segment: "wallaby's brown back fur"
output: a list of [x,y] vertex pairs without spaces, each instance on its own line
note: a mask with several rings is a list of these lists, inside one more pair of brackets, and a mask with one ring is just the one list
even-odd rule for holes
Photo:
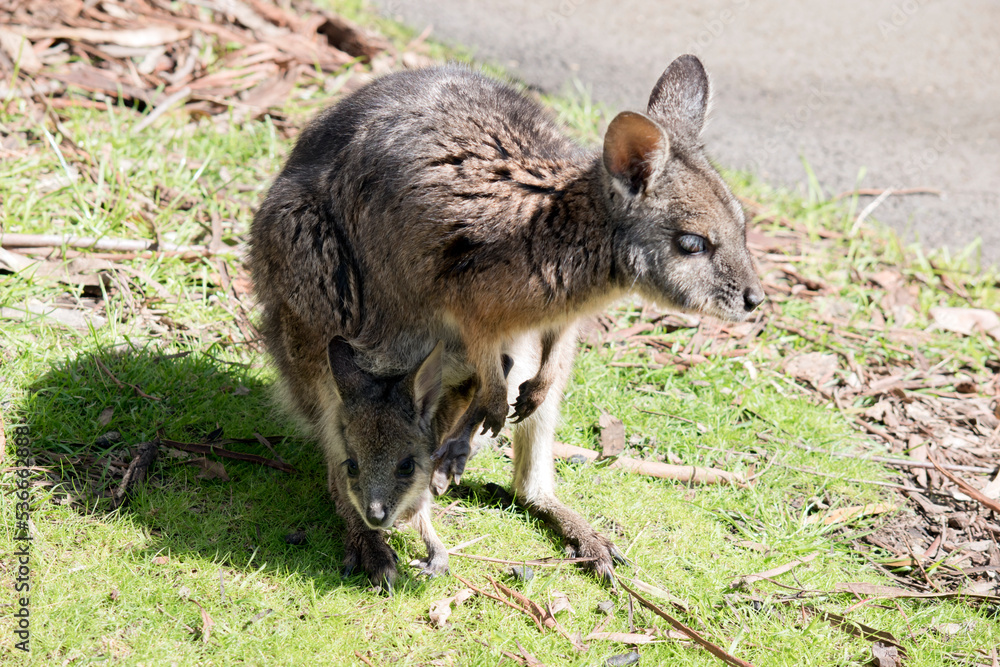
[[633,290],[662,304],[740,321],[764,299],[746,244],[743,211],[703,154],[699,138],[708,98],[708,81],[698,59],[684,55],[668,68],[653,90],[645,115],[623,112],[609,125],[602,153],[583,151],[560,133],[545,110],[509,86],[457,66],[396,73],[377,80],[319,115],[304,132],[257,214],[252,228],[250,261],[258,297],[264,311],[263,330],[295,410],[318,428],[330,460],[345,456],[343,443],[324,426],[337,412],[336,384],[330,382],[327,346],[336,335],[349,339],[358,366],[373,377],[413,372],[440,340],[444,342],[442,381],[446,387],[472,378],[476,395],[445,449],[445,464],[456,477],[461,473],[472,427],[480,421],[497,433],[509,411],[501,357],[526,334],[539,331],[540,363],[536,374],[522,382],[514,408],[519,420],[528,419],[565,376],[574,320]]

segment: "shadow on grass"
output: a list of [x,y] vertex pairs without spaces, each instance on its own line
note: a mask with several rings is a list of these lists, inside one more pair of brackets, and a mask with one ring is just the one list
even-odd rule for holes
[[[270,398],[271,371],[220,361],[203,353],[167,354],[154,350],[105,350],[80,354],[56,366],[31,386],[22,411],[30,428],[36,465],[48,467],[57,497],[69,500],[82,513],[112,516],[119,513],[146,527],[154,539],[142,550],[131,554],[147,560],[161,554],[182,560],[189,555],[248,573],[260,569],[277,576],[297,575],[310,578],[319,594],[346,586],[368,588],[366,578],[357,574],[345,580],[341,575],[344,526],[326,492],[326,469],[320,450],[312,441],[297,436],[294,425],[275,408]],[[162,447],[145,480],[131,489],[128,501],[115,511],[110,497],[136,453],[138,444],[158,438],[189,443],[202,443],[227,438],[250,441],[224,445],[228,449],[271,459],[278,457],[297,470],[293,474],[259,464],[207,455],[207,459],[222,463],[229,479],[209,478],[197,455]],[[513,499],[501,486],[489,485],[453,487],[440,501],[509,508]],[[419,541],[394,531],[389,539],[401,562],[397,591],[417,591],[423,585],[404,564],[425,554]],[[258,433],[269,439],[273,453],[255,439]]]
[[[320,451],[312,442],[295,436],[294,425],[276,411],[269,398],[270,372],[219,361],[201,353],[170,355],[153,350],[103,351],[81,354],[53,368],[30,387],[22,412],[30,428],[36,464],[50,468],[57,496],[71,497],[81,513],[113,515],[116,511],[147,527],[154,540],[143,550],[150,555],[167,554],[182,561],[189,554],[233,569],[311,576],[319,593],[346,584],[364,585],[358,576],[344,582],[340,576],[343,525],[326,493],[325,468]],[[181,453],[163,446],[145,481],[131,490],[129,502],[113,511],[109,494],[117,488],[138,444],[158,437],[189,443],[203,443],[207,436],[251,440],[225,446],[229,449],[272,459],[278,456],[297,470],[291,474],[255,463],[208,457],[223,464],[229,479],[205,479],[196,454]],[[268,437],[274,453],[255,440],[255,432]],[[301,544],[289,544],[292,533],[305,534]]]

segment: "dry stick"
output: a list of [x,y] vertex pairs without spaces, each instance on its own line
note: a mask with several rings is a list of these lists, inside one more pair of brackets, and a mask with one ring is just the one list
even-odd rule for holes
[[732,588],[739,588],[753,583],[761,579],[774,577],[789,571],[798,566],[810,562],[820,554],[817,552],[769,570],[758,573],[743,576],[734,581],[731,585]]
[[369,659],[357,650],[354,651],[356,657],[364,663],[369,667],[373,667],[373,666]]
[[[810,453],[815,453],[838,457],[884,463],[898,467],[911,468],[933,468],[937,467],[952,471],[985,474],[993,473],[997,468],[989,468],[977,466],[971,466],[952,464],[933,464],[929,462],[908,460],[899,458],[878,456],[862,457],[851,454],[829,451],[810,447],[801,443],[791,442],[791,444]],[[776,438],[770,437],[770,439],[786,442]]]
[[[154,241],[127,239],[120,239],[50,234],[34,234],[4,233],[0,238],[0,243],[5,247],[42,247],[53,248],[68,247],[131,252],[156,250]],[[198,252],[204,254],[210,254],[209,249],[203,247],[165,243],[160,250],[178,252]]]
[[727,664],[739,667],[753,667],[753,664],[733,656],[720,647],[706,640],[698,633],[672,617],[657,606],[642,597],[619,579],[618,583],[633,597],[642,605],[665,620],[677,630],[702,646],[713,655]]
[[452,574],[457,579],[464,585],[478,594],[496,600],[520,612],[531,616],[538,626],[540,631],[543,631],[543,627],[538,620],[525,609],[504,598],[492,594],[476,587],[458,575]]
[[248,462],[256,463],[290,473],[296,473],[297,469],[284,462],[265,458],[257,455],[231,451],[215,445],[209,444],[185,443],[166,439],[162,439],[160,444],[184,451],[201,454],[213,454],[222,458],[226,458]]
[[[705,468],[693,466],[680,466],[651,461],[643,461],[627,457],[620,456],[610,459],[608,467],[646,475],[658,478],[675,480],[684,482],[709,484],[726,482],[738,486],[744,486],[744,482],[734,473],[713,468]],[[553,455],[559,458],[566,459],[579,455],[592,462],[598,459],[599,454],[592,450],[557,442],[553,446]],[[513,459],[513,449],[504,447],[503,453]]]
[[940,189],[926,187],[926,188],[919,187],[894,190],[876,189],[861,189],[843,192],[835,196],[833,199],[838,200],[856,195],[863,196],[879,196],[884,194],[888,191],[893,195],[930,194],[941,196],[942,192]]
[[116,384],[116,386],[122,389],[127,386],[132,388],[139,396],[150,400],[159,401],[162,399],[147,394],[136,385],[121,382],[118,378],[116,378],[100,359],[101,358],[95,356],[94,359],[99,368]]
[[159,445],[159,439],[148,442],[140,443],[136,455],[129,465],[118,488],[114,492],[112,498],[112,508],[119,508],[125,501],[129,487],[142,482],[148,469],[157,458]]
[[928,451],[927,455],[929,460],[938,471],[962,489],[965,493],[985,506],[995,512],[1000,513],[1000,503],[989,498],[960,478],[947,471],[942,465],[938,464],[933,456]]
[[[922,493],[926,490],[919,488],[895,483],[853,478],[845,478],[839,475],[794,466],[782,463],[775,463],[775,465],[807,474],[826,477],[849,482],[883,486],[900,490]],[[760,473],[753,475],[753,478],[759,477]]]
[[449,555],[457,556],[481,561],[512,565],[527,565],[543,567],[559,567],[565,564],[592,562],[598,560],[598,557],[585,557],[558,559],[513,560],[510,560],[449,551]]

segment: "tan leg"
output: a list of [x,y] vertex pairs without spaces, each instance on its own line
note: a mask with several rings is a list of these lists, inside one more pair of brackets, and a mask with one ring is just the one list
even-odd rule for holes
[[514,403],[514,423],[518,423],[529,417],[545,399],[551,387],[561,371],[559,360],[567,358],[572,359],[575,355],[575,347],[577,343],[575,326],[550,330],[543,333],[541,340],[541,354],[540,365],[535,376],[519,385],[519,393]]
[[[571,372],[575,349],[575,342],[573,346],[558,346],[560,353],[549,360],[553,365],[553,380],[547,396],[530,417],[515,427],[513,441],[515,459],[513,487],[518,502],[534,515],[548,523],[567,543],[576,557],[595,559],[582,565],[606,581],[613,582],[614,564],[625,560],[612,542],[598,532],[580,515],[557,499],[554,492],[555,480],[552,446],[563,390]],[[575,326],[569,328],[573,330],[570,338],[575,341]]]

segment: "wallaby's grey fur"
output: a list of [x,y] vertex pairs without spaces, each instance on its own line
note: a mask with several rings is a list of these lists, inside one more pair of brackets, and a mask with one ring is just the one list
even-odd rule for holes
[[[314,427],[325,448],[338,510],[348,523],[348,565],[353,552],[370,576],[391,578],[395,569],[364,555],[384,540],[363,533],[386,525],[372,520],[362,491],[346,482],[345,464],[381,437],[386,450],[371,462],[382,476],[397,476],[402,458],[434,450],[437,437],[452,433],[435,453],[439,470],[457,479],[463,470],[473,429],[480,421],[495,434],[504,424],[509,404],[502,360],[505,352],[513,358],[517,383],[514,486],[520,501],[549,520],[598,573],[611,577],[615,547],[553,496],[551,444],[560,393],[575,353],[575,321],[631,291],[666,306],[742,321],[763,299],[763,291],[745,243],[745,220],[739,204],[703,154],[699,138],[709,97],[708,80],[698,58],[684,55],[669,66],[655,86],[645,114],[622,112],[609,124],[602,153],[583,151],[559,133],[547,112],[509,86],[460,67],[433,68],[386,75],[326,110],[307,127],[257,214],[252,228],[250,263],[263,314],[263,330],[293,408]],[[412,387],[434,355],[440,355],[443,387],[461,386],[470,406],[429,415],[431,441],[393,445],[373,428],[351,434],[345,424],[369,421],[380,405],[400,422],[419,423],[421,397]],[[381,377],[417,373],[399,385],[410,389],[353,410],[330,375],[341,349],[329,344],[336,335],[350,340],[351,360],[374,383]],[[401,512],[421,507],[423,473],[396,500]],[[408,395],[409,407],[393,403]]]

